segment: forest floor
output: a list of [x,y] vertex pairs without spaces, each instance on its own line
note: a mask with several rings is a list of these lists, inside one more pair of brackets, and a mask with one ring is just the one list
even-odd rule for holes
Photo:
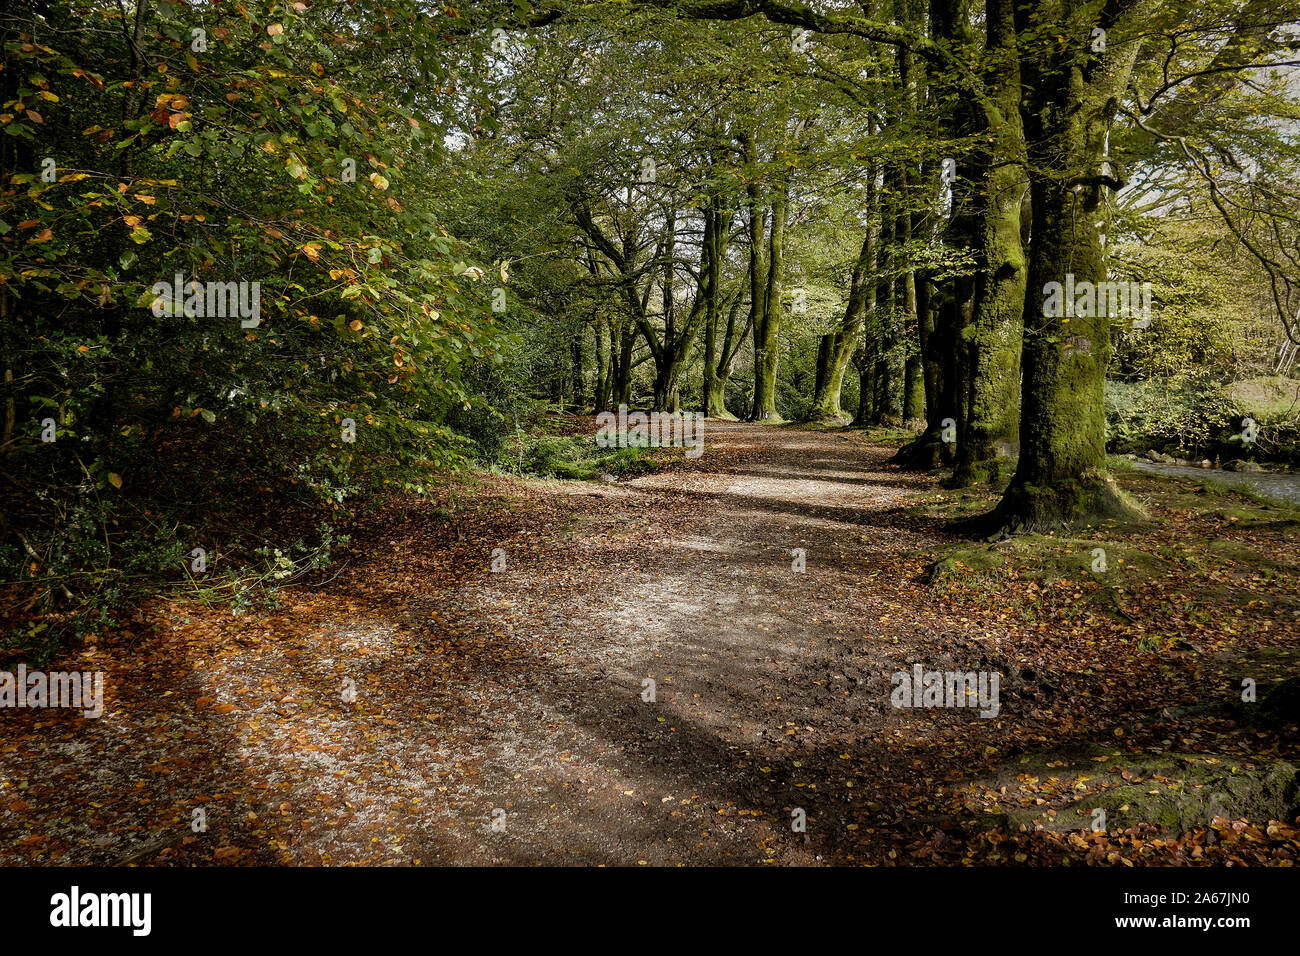
[[[858,432],[708,423],[702,458],[665,451],[666,467],[630,481],[563,482],[479,475],[458,482],[445,501],[393,499],[358,531],[338,574],[320,586],[286,588],[279,608],[241,616],[173,596],[139,609],[134,626],[71,649],[50,668],[105,671],[106,714],[95,720],[65,711],[8,711],[0,715],[0,864],[778,864],[1294,862],[1297,858],[1294,702],[1267,688],[1300,672],[1299,512],[1134,471],[1120,477],[1151,515],[1142,524],[988,543],[957,540],[944,521],[989,506],[992,491],[945,491],[934,477],[903,473],[885,463],[893,451]],[[1000,710],[892,707],[890,675],[913,668],[998,673]],[[1240,705],[1243,678],[1256,681],[1274,722],[1258,721]],[[1096,806],[1112,813],[1105,833],[1089,827]],[[1107,549],[1106,571],[1096,572],[1095,547]]]

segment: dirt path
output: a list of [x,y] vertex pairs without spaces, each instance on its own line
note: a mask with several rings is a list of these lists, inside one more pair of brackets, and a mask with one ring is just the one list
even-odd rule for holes
[[[893,861],[921,838],[942,849],[952,786],[1016,747],[1098,732],[1106,721],[1094,711],[1078,722],[1067,702],[1091,697],[1102,683],[1098,659],[1123,669],[1132,654],[1106,655],[1106,634],[1055,643],[1047,661],[1040,632],[1001,610],[948,606],[921,583],[929,548],[945,539],[938,526],[901,509],[938,489],[933,479],[903,475],[883,465],[890,452],[838,434],[746,425],[710,425],[702,459],[623,483],[492,481],[479,495],[485,503],[450,523],[432,520],[427,503],[387,516],[338,579],[319,589],[293,588],[279,611],[234,619],[227,612],[172,601],[141,613],[138,632],[83,649],[59,666],[107,672],[107,714],[97,721],[55,711],[8,711],[0,740],[0,862],[410,864],[811,864]],[[984,721],[972,710],[894,710],[888,675],[916,662],[938,668],[1002,672],[1002,718]]]
[[[515,858],[661,864],[816,860],[818,845],[791,830],[796,807],[808,814],[810,832],[859,824],[849,811],[867,726],[881,710],[884,660],[867,647],[873,622],[905,613],[895,594],[875,595],[863,588],[890,555],[917,544],[885,523],[868,524],[918,496],[878,467],[888,450],[867,449],[844,437],[741,425],[711,427],[707,440],[726,465],[663,473],[616,485],[563,488],[580,502],[576,514],[526,564],[490,579],[490,587],[470,597],[483,607],[509,606],[516,622],[537,622],[558,641],[549,655],[539,710],[555,733],[511,740],[510,750],[549,762],[555,779],[534,780],[532,793],[501,785],[502,798],[516,797]],[[558,592],[570,594],[568,607],[547,599]]]

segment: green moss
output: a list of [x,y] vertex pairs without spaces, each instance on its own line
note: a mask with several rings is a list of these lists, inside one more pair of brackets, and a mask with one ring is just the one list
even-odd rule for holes
[[[1167,571],[1170,563],[1158,556],[1114,541],[1079,538],[1065,538],[1036,534],[1027,534],[985,545],[956,547],[932,565],[929,582],[954,584],[989,575],[1005,580],[1010,571],[1017,580],[1042,582],[1063,579],[1077,580],[1084,575],[1096,575],[1098,580],[1107,581],[1106,576],[1122,576],[1131,583],[1135,575],[1145,577]],[[1103,556],[1094,554],[1095,549],[1104,549],[1105,570],[1094,572],[1093,568]]]
[[1206,542],[1204,547],[1210,554],[1223,557],[1240,564],[1269,569],[1276,569],[1280,566],[1276,562],[1252,548],[1245,546],[1239,542],[1221,538],[1214,538]]
[[1015,458],[994,458],[977,461],[971,464],[969,474],[972,483],[981,484],[1004,488],[1014,473],[1017,462]]
[[1002,568],[1006,565],[1006,555],[996,552],[992,547],[959,548],[935,563],[930,572],[930,583],[959,579],[971,573],[978,574]]
[[1285,761],[1254,761],[1226,756],[1115,753],[1094,745],[1080,750],[1032,755],[1004,765],[989,777],[976,781],[974,795],[999,794],[998,810],[1009,827],[1066,831],[1091,827],[1098,809],[1105,811],[1105,829],[1113,831],[1149,823],[1170,834],[1210,825],[1215,817],[1262,822],[1293,819],[1300,807],[1297,767]]

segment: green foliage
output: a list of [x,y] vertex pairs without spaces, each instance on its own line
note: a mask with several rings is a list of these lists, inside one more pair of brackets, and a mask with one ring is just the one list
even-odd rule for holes
[[[428,192],[443,151],[443,110],[417,97],[407,81],[417,75],[433,81],[447,71],[436,31],[410,29],[427,14],[408,0],[354,18],[347,3],[284,4],[141,5],[138,40],[130,10],[87,0],[51,3],[43,18],[7,19],[4,41],[6,101],[0,109],[0,339],[8,414],[3,444],[6,580],[36,588],[37,603],[9,607],[103,617],[137,581],[182,566],[174,559],[205,533],[221,536],[219,509],[274,493],[278,505],[339,511],[357,490],[401,481],[418,469],[456,467],[473,448],[448,424],[472,406],[470,382],[501,361],[502,331],[490,308],[491,288],[508,282],[505,272],[471,265],[472,252],[438,223]],[[182,309],[173,307],[178,275]]]
[[[1107,448],[1114,453],[1141,454],[1151,449],[1187,459],[1271,459],[1283,463],[1297,462],[1296,448],[1300,435],[1300,418],[1295,400],[1296,380],[1274,378],[1224,385],[1210,375],[1201,372],[1147,382],[1107,382]],[[1255,421],[1258,435],[1253,443],[1242,442],[1243,420],[1248,417]]]
[[615,477],[629,477],[656,469],[660,465],[649,448],[603,449],[597,446],[591,436],[525,435],[519,433],[504,445],[497,459],[498,466],[513,473],[582,480],[591,480],[607,475]]
[[1190,376],[1182,379],[1131,383],[1107,381],[1106,392],[1108,424],[1107,446],[1112,452],[1141,454],[1151,448],[1186,457],[1208,447],[1220,427],[1227,424],[1231,412],[1217,397],[1217,383],[1202,376]]

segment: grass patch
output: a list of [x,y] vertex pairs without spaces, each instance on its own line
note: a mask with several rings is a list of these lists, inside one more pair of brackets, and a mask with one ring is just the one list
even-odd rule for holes
[[[847,426],[842,430],[860,433],[868,444],[877,445],[893,446],[897,447],[906,444],[919,436],[922,431],[902,425],[871,425],[867,426]],[[835,425],[830,429],[836,429]]]
[[1269,376],[1250,379],[1235,383],[1225,389],[1227,398],[1244,413],[1261,422],[1282,421],[1296,418],[1300,413],[1300,381],[1279,376]]
[[510,473],[574,480],[596,480],[608,475],[616,478],[629,477],[653,471],[661,466],[660,449],[646,448],[603,449],[597,446],[591,435],[533,435],[517,434],[504,444],[495,461],[496,467]]

